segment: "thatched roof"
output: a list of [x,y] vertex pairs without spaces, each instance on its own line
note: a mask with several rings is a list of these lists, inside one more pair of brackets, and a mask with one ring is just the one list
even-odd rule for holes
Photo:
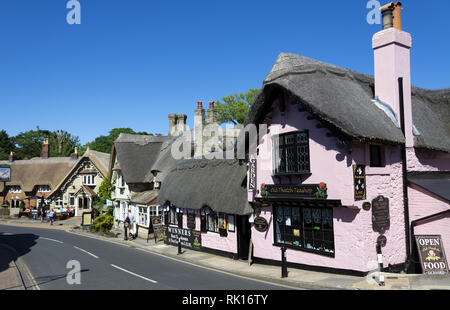
[[87,160],[90,160],[95,166],[101,174],[101,175],[106,176],[108,172],[108,168],[110,159],[110,154],[96,151],[92,150],[88,148],[81,158],[80,157],[76,163],[63,177],[58,180],[60,180],[56,187],[53,187],[48,197],[51,198],[57,192],[61,189],[61,188],[73,174],[76,174],[78,169],[81,164]]
[[[52,157],[47,159],[39,158],[35,158],[28,160],[19,160],[11,162],[5,161],[0,161],[0,164],[7,164],[11,166],[11,181],[6,183],[6,186],[20,186],[23,192],[32,192],[36,186],[43,185],[48,185],[51,189],[55,188],[58,184],[77,162],[69,157],[60,158]],[[0,184],[0,193],[5,188],[2,181]]]
[[149,191],[138,192],[134,192],[132,193],[130,198],[130,202],[139,204],[146,205],[153,201],[156,197],[157,198],[159,191],[157,190],[147,190]]
[[[151,180],[152,176],[152,171],[157,173],[155,180],[160,182],[164,181],[164,180],[167,175],[176,165],[180,160],[175,158],[172,154],[172,146],[176,143],[181,145],[186,137],[186,135],[192,135],[192,131],[188,131],[185,135],[181,135],[172,137],[163,143],[162,147],[156,160],[152,166],[151,169],[147,175],[146,180]],[[194,145],[192,141],[191,146],[191,155],[193,155]]]
[[[395,143],[404,143],[405,139],[400,129],[391,121],[387,115],[372,102],[374,98],[374,77],[343,68],[321,62],[300,55],[281,53],[263,83],[263,89],[251,107],[246,119],[245,125],[252,123],[256,124],[261,123],[268,112],[272,103],[273,95],[280,90],[286,91],[296,97],[303,108],[331,125],[350,137],[361,140],[377,140]],[[429,91],[413,88],[412,104],[413,108],[413,123],[422,135],[415,137],[415,147],[426,148],[450,152],[450,133],[449,90]]]
[[147,180],[146,177],[160,153],[161,148],[163,144],[168,138],[167,136],[152,136],[142,135],[120,134],[113,144],[113,149],[111,161],[115,160],[114,156],[116,156],[119,163],[120,169],[127,184],[138,183],[144,183],[149,182],[152,180]]
[[168,201],[172,204],[180,208],[193,209],[200,209],[206,206],[217,212],[221,212],[231,214],[243,215],[252,213],[252,209],[249,205],[247,200],[246,179],[246,166],[237,160],[220,160],[216,159],[212,160],[202,159],[187,159],[179,162],[174,169],[169,172],[161,186],[158,198],[158,204],[163,205]]

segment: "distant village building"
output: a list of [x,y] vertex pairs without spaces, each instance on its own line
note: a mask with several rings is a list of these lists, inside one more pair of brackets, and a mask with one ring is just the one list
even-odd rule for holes
[[82,216],[83,212],[91,212],[93,204],[98,197],[98,191],[103,179],[107,176],[110,154],[92,150],[88,148],[84,154],[77,160],[75,165],[61,178],[56,186],[52,189],[47,198],[51,201],[50,207],[55,209],[64,208],[75,208],[75,216]]
[[[399,29],[388,26],[373,36],[375,63],[375,77],[370,76],[294,54],[281,53],[263,83],[263,89],[247,115],[246,124],[267,124],[267,132],[260,132],[255,159],[249,162],[248,185],[248,200],[253,207],[251,235],[254,259],[273,263],[280,262],[285,247],[287,262],[306,268],[365,274],[378,268],[378,254],[381,254],[383,267],[390,271],[408,270],[418,259],[413,253],[416,246],[414,239],[416,234],[441,235],[446,253],[450,253],[450,90],[433,91],[411,87],[410,61],[411,35]],[[389,17],[393,10],[401,9],[394,6],[383,14]]]
[[42,148],[42,156],[28,160],[16,160],[12,151],[8,161],[0,161],[0,165],[9,165],[11,172],[11,178],[9,182],[4,183],[0,181],[0,206],[6,204],[10,209],[10,215],[17,215],[19,212],[19,207],[23,201],[25,209],[31,209],[39,207],[42,202],[42,198],[47,203],[49,194],[58,185],[61,180],[76,164],[78,160],[74,153],[71,157],[49,157],[49,146],[48,139],[45,139]]

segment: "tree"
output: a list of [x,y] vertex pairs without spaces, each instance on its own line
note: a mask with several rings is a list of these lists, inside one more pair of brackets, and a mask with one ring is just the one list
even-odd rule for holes
[[230,122],[236,125],[244,123],[245,119],[250,107],[253,103],[258,95],[259,89],[250,89],[247,93],[243,94],[233,94],[222,98],[222,101],[216,101],[217,121],[221,124]]
[[1,130],[0,133],[0,160],[7,160],[9,159],[9,155],[11,151],[15,151],[15,147],[13,142],[5,130]]
[[34,157],[41,157],[42,145],[45,138],[49,138],[51,134],[49,130],[40,130],[38,126],[36,130],[32,130],[25,132],[20,133],[16,136],[12,138],[13,141],[16,146],[16,159],[30,159]]
[[79,137],[72,135],[66,131],[60,130],[55,131],[57,132],[51,132],[49,140],[50,148],[49,153],[50,151],[50,157],[67,157],[71,155],[74,151],[75,147],[80,148],[82,147],[79,141]]
[[88,143],[83,146],[80,153],[82,155],[86,151],[87,147],[93,150],[106,153],[110,153],[112,149],[113,142],[118,138],[121,133],[133,134],[146,135],[153,135],[146,132],[136,132],[130,128],[114,128],[109,131],[109,135],[107,136],[102,135],[94,139],[94,141]]

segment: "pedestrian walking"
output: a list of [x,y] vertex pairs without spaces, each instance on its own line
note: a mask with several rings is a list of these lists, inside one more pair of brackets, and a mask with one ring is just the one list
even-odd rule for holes
[[52,208],[51,211],[49,213],[49,218],[51,225],[53,225],[55,212],[54,211]]
[[129,219],[128,215],[124,221],[124,240],[128,240],[128,229],[130,225],[130,217]]
[[130,221],[130,234],[132,239],[136,239],[136,222],[134,214],[130,211],[132,210],[128,210],[128,217]]
[[41,222],[44,222],[46,215],[46,210],[45,206],[42,206],[41,209]]

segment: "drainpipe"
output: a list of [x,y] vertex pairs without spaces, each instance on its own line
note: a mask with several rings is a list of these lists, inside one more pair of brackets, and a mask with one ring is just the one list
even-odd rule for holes
[[[411,247],[409,221],[409,204],[407,182],[407,167],[406,148],[406,144],[402,144],[401,149],[402,170],[403,190],[404,212],[405,232],[406,252],[405,271],[409,270],[409,265],[411,257]],[[398,82],[400,105],[400,122],[402,133],[406,138],[405,131],[404,103],[403,82],[403,77],[398,78]]]

